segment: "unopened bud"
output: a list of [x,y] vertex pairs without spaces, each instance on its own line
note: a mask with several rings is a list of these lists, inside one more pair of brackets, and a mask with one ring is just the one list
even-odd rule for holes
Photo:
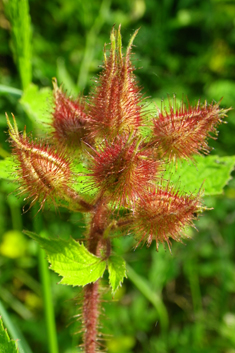
[[138,31],[135,32],[131,39],[125,57],[122,53],[122,43],[120,30],[120,26],[117,32],[113,27],[111,34],[111,45],[110,54],[107,58],[105,51],[104,67],[99,78],[99,83],[96,87],[90,101],[89,115],[92,122],[92,136],[102,138],[111,139],[118,135],[135,130],[141,125],[141,108],[140,104],[143,98],[140,92],[140,88],[137,86],[135,77],[133,73],[134,69],[130,61],[131,49],[133,41]]
[[155,238],[158,250],[159,243],[167,242],[169,249],[171,244],[170,237],[176,241],[181,241],[186,226],[193,226],[193,220],[202,209],[200,201],[200,195],[192,196],[194,195],[180,195],[178,191],[173,190],[173,188],[168,187],[165,189],[158,188],[157,190],[151,189],[149,193],[146,193],[145,197],[139,200],[136,208],[134,214],[133,230],[136,235],[138,243],[145,242],[150,245]]
[[93,181],[95,186],[100,188],[105,195],[109,195],[111,200],[120,205],[125,205],[129,202],[135,202],[136,198],[141,196],[145,192],[147,187],[155,182],[158,175],[161,169],[161,163],[150,155],[149,151],[142,151],[140,147],[140,141],[136,138],[129,135],[116,137],[112,143],[106,140],[99,147],[97,151],[94,151],[90,168]]
[[54,136],[59,143],[69,147],[76,148],[80,148],[82,139],[86,141],[86,137],[88,133],[87,122],[88,124],[88,119],[85,112],[85,103],[81,100],[75,101],[66,95],[57,85],[57,82],[55,78],[53,81],[55,106],[53,113],[53,118],[52,125],[54,129]]
[[64,191],[68,186],[71,179],[70,163],[66,159],[63,152],[54,151],[49,145],[42,145],[29,140],[26,135],[26,131],[22,134],[19,133],[14,115],[13,115],[13,126],[11,123],[7,115],[6,115],[9,128],[9,133],[14,153],[19,163],[18,174],[21,185],[19,194],[27,193],[30,196],[26,197],[31,199],[31,203],[30,207],[37,201],[41,202],[40,210],[42,208],[47,198],[50,198],[53,202],[55,194],[58,196],[62,196]]
[[226,114],[229,109],[226,110],[220,109],[218,104],[213,104],[209,105],[206,103],[203,105],[198,101],[197,105],[193,107],[188,102],[188,108],[183,101],[179,108],[175,106],[171,107],[169,112],[165,109],[160,111],[158,118],[154,120],[154,143],[163,157],[168,158],[171,160],[181,159],[191,159],[193,155],[202,152],[207,154],[210,151],[207,143],[207,138],[210,137],[210,133],[214,133],[216,136],[216,126],[223,121],[222,119]]

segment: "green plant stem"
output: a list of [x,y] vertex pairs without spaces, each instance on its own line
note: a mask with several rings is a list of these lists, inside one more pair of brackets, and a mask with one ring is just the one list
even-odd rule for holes
[[[38,247],[39,268],[42,286],[44,305],[44,309],[47,329],[48,343],[48,353],[58,353],[58,347],[56,329],[54,313],[54,309],[51,291],[50,275],[48,267],[48,263],[46,259],[45,251]],[[34,228],[37,233],[40,233],[41,237],[43,235],[42,228],[43,228],[42,223],[42,217],[39,212],[34,218]]]
[[58,353],[58,347],[56,331],[53,302],[52,298],[51,289],[50,276],[48,268],[48,263],[45,257],[46,257],[45,251],[40,248],[39,249],[39,266],[42,285],[43,290],[44,306],[46,322],[48,335],[48,343],[49,347],[48,351],[51,353]]

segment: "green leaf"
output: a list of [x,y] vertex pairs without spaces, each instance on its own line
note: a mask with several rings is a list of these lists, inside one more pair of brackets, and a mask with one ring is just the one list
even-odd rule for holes
[[48,134],[48,129],[50,128],[49,124],[51,121],[51,115],[53,106],[52,101],[53,103],[53,94],[51,88],[47,87],[40,89],[36,85],[32,84],[28,86],[20,100],[20,102],[28,116],[40,131],[46,131]]
[[5,328],[4,330],[3,322],[0,316],[0,352],[3,353],[17,353],[19,352],[17,346],[16,341],[10,340],[10,339],[6,330]]
[[[1,300],[0,301],[0,313],[5,325],[6,326],[9,333],[12,338],[17,341],[18,348],[20,353],[32,353],[32,351],[16,323],[15,320],[13,320],[6,310]],[[1,353],[3,351],[1,350],[0,350]],[[1,344],[0,347],[1,349]]]
[[16,180],[16,176],[14,173],[16,169],[17,164],[16,163],[13,156],[9,157],[8,157],[2,160],[0,160],[0,178],[10,180]]
[[231,172],[233,171],[235,164],[235,156],[222,157],[216,156],[195,156],[195,162],[184,161],[177,166],[177,170],[173,168],[168,170],[165,177],[174,183],[179,185],[179,189],[186,192],[191,193],[197,192],[202,187],[205,195],[214,195],[221,194],[225,185],[226,185],[231,178]]
[[60,283],[69,285],[78,286],[83,286],[89,283],[94,282],[100,278],[103,274],[105,270],[106,266],[106,262],[100,258],[90,253],[83,245],[71,238],[69,242],[61,239],[46,239],[39,236],[34,233],[28,231],[24,231],[25,235],[26,234],[38,242],[40,245],[46,252],[48,260],[51,264],[50,268],[63,277]]
[[128,277],[126,275],[126,264],[122,257],[115,255],[114,256],[110,256],[109,260],[108,258],[108,263],[109,281],[112,288],[112,292],[114,293],[122,283],[124,279],[124,277]]
[[21,79],[23,89],[26,89],[32,80],[32,75],[31,52],[31,21],[29,11],[29,7],[28,0],[12,0],[5,2],[6,10],[11,23],[11,29],[12,41],[11,45],[14,56],[15,61],[16,61]]

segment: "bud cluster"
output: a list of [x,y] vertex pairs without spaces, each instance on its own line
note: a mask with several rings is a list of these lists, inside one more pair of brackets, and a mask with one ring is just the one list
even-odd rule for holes
[[[73,204],[69,209],[89,211],[93,216],[92,229],[98,229],[91,239],[107,238],[107,232],[120,226],[128,226],[128,231],[134,232],[138,243],[146,242],[149,246],[154,239],[157,244],[166,242],[170,246],[170,238],[180,242],[186,226],[191,225],[196,216],[202,209],[200,196],[181,194],[164,179],[164,170],[167,163],[181,159],[192,159],[195,154],[210,152],[206,141],[212,132],[216,137],[216,126],[221,122],[227,111],[219,108],[218,104],[197,103],[195,107],[182,102],[179,107],[174,103],[170,110],[162,109],[157,112],[149,112],[144,108],[144,98],[138,85],[134,73],[134,67],[131,61],[131,51],[134,39],[138,31],[134,32],[124,56],[122,49],[120,26],[118,30],[113,29],[111,33],[111,48],[109,54],[104,49],[104,65],[96,84],[89,96],[75,100],[70,97],[57,86],[57,81],[53,79],[54,95],[54,109],[51,123],[53,130],[50,145],[30,140],[25,133],[20,134],[13,116],[14,125],[7,119],[12,145],[19,163],[19,175],[22,186],[21,193],[26,192],[32,200],[31,205],[38,201],[43,205],[47,198],[54,200],[59,197]],[[76,192],[72,187],[74,182],[71,164],[79,159],[89,170],[86,176],[87,186],[97,190],[89,205],[85,200],[85,196]],[[149,114],[153,122],[148,139],[144,138],[141,131],[149,119]],[[95,214],[99,214],[99,226],[95,227]],[[101,203],[106,212],[98,212]]]

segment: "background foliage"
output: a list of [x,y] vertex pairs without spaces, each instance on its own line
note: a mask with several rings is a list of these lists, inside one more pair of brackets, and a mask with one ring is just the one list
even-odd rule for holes
[[[235,2],[226,0],[164,0],[134,0],[72,1],[52,0],[45,2],[34,0],[29,1],[29,17],[26,0],[4,0],[0,5],[0,158],[8,156],[9,151],[5,133],[7,129],[4,112],[14,112],[21,131],[26,123],[28,131],[37,129],[39,123],[45,132],[51,107],[51,79],[55,76],[70,94],[87,93],[92,85],[102,63],[103,43],[108,43],[110,30],[114,23],[122,25],[124,46],[136,28],[142,27],[135,41],[134,60],[140,84],[146,96],[159,105],[174,94],[181,100],[182,92],[192,103],[198,100],[219,101],[223,96],[222,107],[235,106]],[[128,278],[117,293],[113,303],[110,292],[104,294],[107,300],[103,317],[103,330],[110,336],[106,342],[110,353],[170,352],[235,353],[235,347],[235,207],[235,184],[232,180],[225,189],[224,195],[205,198],[205,204],[215,210],[206,212],[197,223],[198,232],[192,232],[192,240],[186,241],[186,245],[173,244],[172,254],[162,248],[157,254],[154,246],[134,251],[132,241],[128,238],[116,240],[116,253],[124,254],[128,265]],[[61,209],[58,214],[49,209],[34,217],[33,210],[21,216],[23,201],[14,196],[12,184],[4,179],[0,180],[0,309],[5,324],[8,317],[12,336],[16,335],[24,345],[26,353],[30,352],[29,345],[34,353],[49,352],[43,307],[43,292],[46,286],[41,284],[43,256],[35,242],[22,233],[23,228],[31,231],[44,230],[45,234],[66,239],[72,234],[76,238],[82,237],[84,223],[81,214],[72,215]],[[80,340],[80,334],[73,335],[79,328],[74,316],[78,311],[74,297],[79,296],[77,289],[56,284],[60,280],[55,273],[50,272],[51,289],[55,313],[59,353],[73,353]],[[227,124],[220,127],[219,140],[210,143],[216,150],[211,152],[222,156],[235,155],[235,113],[230,111]],[[14,38],[21,33],[21,41]],[[23,340],[22,332],[28,344]],[[31,78],[34,84],[30,86]]]

